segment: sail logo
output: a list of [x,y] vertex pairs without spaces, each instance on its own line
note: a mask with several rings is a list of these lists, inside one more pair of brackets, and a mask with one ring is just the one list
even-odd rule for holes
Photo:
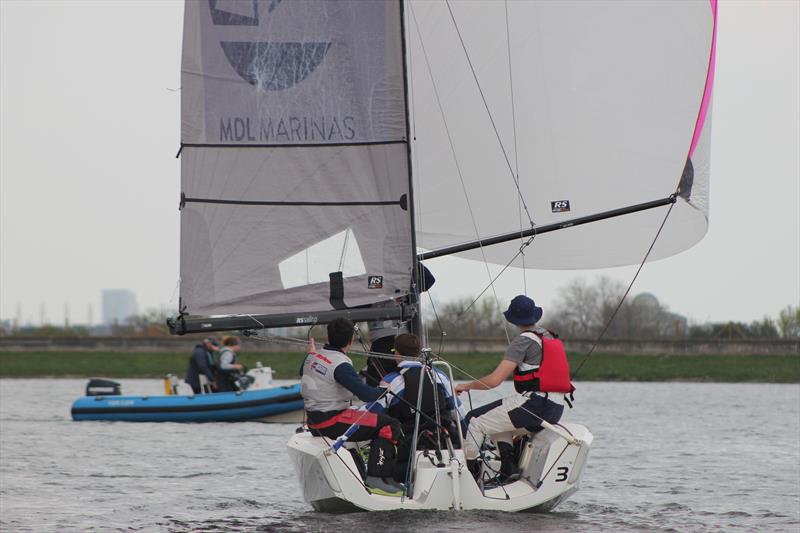
[[558,201],[551,201],[551,210],[553,213],[564,212],[570,212],[570,204],[569,200],[560,200]]
[[372,275],[368,277],[368,289],[383,289],[383,276]]
[[[252,85],[268,91],[281,91],[292,87],[306,79],[322,62],[331,46],[332,42],[267,42],[221,41],[220,45],[226,58],[235,71],[243,80]],[[244,3],[249,9],[241,10],[242,3],[229,0],[208,0],[212,23],[216,26],[235,26],[258,27],[260,23],[258,0],[252,0],[252,4]],[[282,0],[271,0],[268,7],[268,13],[272,13],[280,4]]]

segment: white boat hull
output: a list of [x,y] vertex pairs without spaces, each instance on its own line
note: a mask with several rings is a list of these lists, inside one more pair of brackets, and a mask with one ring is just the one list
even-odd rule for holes
[[336,453],[331,451],[329,441],[306,432],[296,434],[288,441],[288,449],[298,476],[305,500],[316,510],[326,512],[379,511],[400,509],[433,510],[451,510],[546,511],[551,509],[578,489],[593,436],[583,425],[563,424],[579,443],[571,444],[551,431],[541,431],[528,443],[520,459],[523,477],[518,481],[482,492],[468,470],[461,450],[455,450],[455,458],[450,458],[448,452],[443,452],[444,466],[436,466],[417,452],[417,470],[411,496],[403,498],[373,494],[364,486],[355,463],[349,451],[341,447]]

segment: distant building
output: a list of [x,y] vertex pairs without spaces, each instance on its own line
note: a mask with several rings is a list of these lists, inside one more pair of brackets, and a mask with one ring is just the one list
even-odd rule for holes
[[102,320],[104,325],[109,326],[116,324],[126,324],[129,318],[138,313],[138,308],[136,298],[134,293],[128,290],[122,289],[104,289],[102,292]]
[[637,337],[681,337],[688,335],[688,322],[685,316],[670,312],[660,304],[657,298],[650,293],[641,293],[632,299],[630,306],[629,330],[628,334]]

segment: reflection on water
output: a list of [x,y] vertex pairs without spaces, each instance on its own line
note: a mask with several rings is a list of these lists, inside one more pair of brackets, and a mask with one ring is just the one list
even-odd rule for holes
[[[402,512],[329,515],[314,512],[303,501],[284,446],[295,426],[250,423],[175,424],[96,422],[73,423],[69,418],[70,403],[83,392],[85,380],[0,380],[0,531],[233,531],[242,532],[413,531],[635,531],[800,531],[800,385],[665,383],[579,383],[576,406],[564,418],[588,425],[596,437],[580,492],[549,514],[509,514],[489,512]],[[162,384],[156,380],[122,380],[124,394],[160,394]],[[472,396],[476,405],[499,396],[491,391]]]

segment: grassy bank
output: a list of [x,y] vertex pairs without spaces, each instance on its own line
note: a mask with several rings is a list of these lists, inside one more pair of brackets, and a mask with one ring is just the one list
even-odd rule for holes
[[[800,383],[800,356],[740,356],[724,355],[660,356],[615,355],[596,353],[591,356],[577,376],[577,381],[678,381]],[[116,378],[161,377],[168,373],[183,376],[189,354],[158,352],[147,353],[77,352],[0,352],[0,377],[83,377],[100,376]],[[240,359],[250,368],[258,361],[273,368],[278,379],[295,379],[302,360],[302,354],[294,353],[273,353],[241,354]],[[485,354],[450,354],[447,358],[454,366],[455,379],[468,379],[466,375],[457,371],[455,367],[462,369],[469,375],[479,377],[490,372],[498,362],[498,356]],[[575,369],[583,358],[582,354],[570,357],[571,368]],[[365,363],[363,358],[354,356],[354,363],[358,369]]]

